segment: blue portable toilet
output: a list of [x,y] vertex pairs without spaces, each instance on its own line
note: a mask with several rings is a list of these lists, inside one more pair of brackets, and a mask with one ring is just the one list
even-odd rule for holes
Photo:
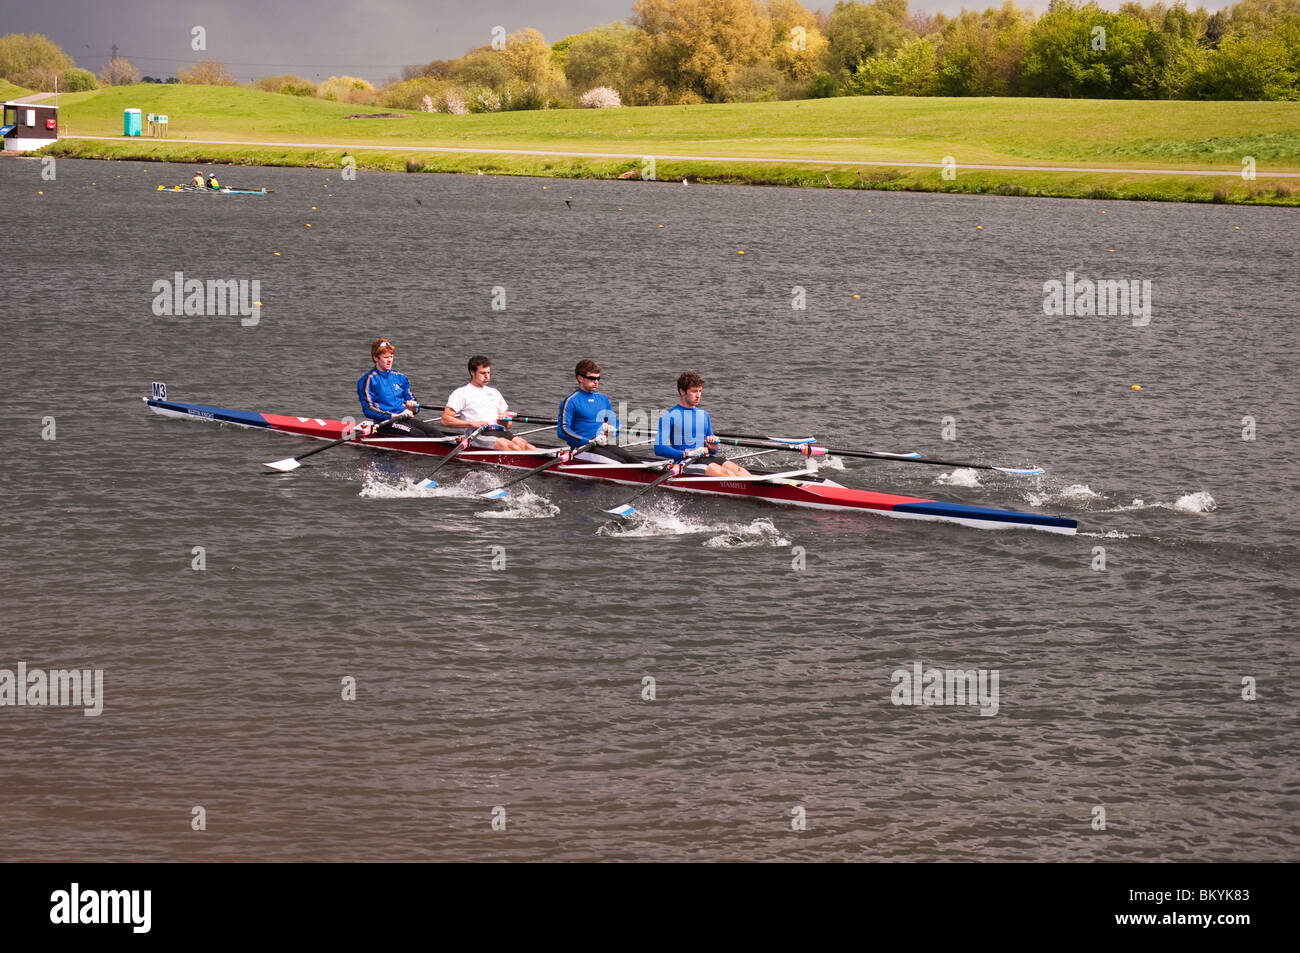
[[142,136],[142,113],[140,109],[136,108],[127,108],[124,113],[124,136]]

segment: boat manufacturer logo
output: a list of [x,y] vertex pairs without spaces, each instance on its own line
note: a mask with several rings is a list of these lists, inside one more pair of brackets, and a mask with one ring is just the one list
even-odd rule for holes
[[930,706],[979,705],[981,716],[995,716],[999,709],[999,691],[1000,671],[996,669],[944,669],[932,668],[923,671],[922,662],[913,662],[911,670],[899,668],[891,674],[891,682],[895,683],[890,696],[891,703],[897,706]]
[[254,327],[260,323],[261,299],[261,279],[207,279],[187,278],[178,270],[171,279],[164,278],[156,280],[151,287],[154,297],[152,304],[153,314],[158,317],[205,317],[238,316],[242,327]]
[[1048,316],[1131,316],[1133,327],[1143,327],[1150,323],[1152,312],[1152,289],[1150,280],[1126,279],[1076,279],[1074,271],[1067,271],[1064,281],[1053,279],[1043,283],[1043,313]]

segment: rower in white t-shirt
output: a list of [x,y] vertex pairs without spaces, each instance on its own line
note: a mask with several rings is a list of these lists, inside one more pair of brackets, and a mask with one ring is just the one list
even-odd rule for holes
[[[470,382],[454,391],[449,397],[441,419],[441,426],[469,430],[489,425],[496,425],[508,429],[512,421],[504,418],[509,406],[499,391],[488,385],[491,378],[491,365],[488,357],[477,355],[469,359],[468,366]],[[481,433],[473,439],[472,445],[480,449],[513,450],[532,450],[537,448],[521,437],[514,438],[497,436],[501,431]]]

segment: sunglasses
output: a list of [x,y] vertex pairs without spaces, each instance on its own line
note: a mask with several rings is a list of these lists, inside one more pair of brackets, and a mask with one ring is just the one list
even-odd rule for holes
[[583,375],[585,379],[592,381],[599,381],[602,377],[599,375]]

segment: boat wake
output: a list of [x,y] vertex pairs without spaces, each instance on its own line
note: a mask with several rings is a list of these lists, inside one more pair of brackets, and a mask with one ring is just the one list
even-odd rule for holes
[[1209,492],[1198,491],[1181,496],[1172,503],[1159,501],[1147,502],[1141,499],[1135,499],[1128,505],[1096,511],[1105,513],[1114,512],[1132,512],[1147,509],[1165,509],[1193,515],[1205,515],[1217,509],[1217,503]]
[[1105,501],[1104,495],[1093,490],[1087,485],[1073,484],[1059,490],[1032,491],[1025,493],[1023,497],[1031,506],[1039,508],[1059,503],[1071,504],[1085,511],[1098,514],[1107,513],[1127,513],[1150,509],[1163,509],[1195,515],[1206,515],[1217,508],[1217,502],[1208,491],[1197,491],[1180,496],[1173,502],[1155,501],[1149,502],[1135,497],[1130,504],[1093,508],[1089,504],[1093,501]]
[[629,522],[615,521],[601,526],[596,535],[614,538],[648,538],[695,535],[709,535],[702,545],[707,548],[734,549],[765,547],[785,547],[791,545],[769,518],[759,518],[747,523],[713,522],[685,516],[662,501],[655,509],[638,509],[634,518]]

